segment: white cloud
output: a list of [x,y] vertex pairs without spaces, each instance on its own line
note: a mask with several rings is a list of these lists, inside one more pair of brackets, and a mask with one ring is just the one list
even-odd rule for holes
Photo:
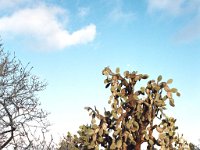
[[[96,26],[92,24],[89,25],[71,33],[68,32],[65,28],[63,22],[67,21],[66,20],[62,22],[58,19],[64,15],[65,15],[65,11],[62,9],[58,7],[54,7],[38,6],[40,7],[30,8],[26,8],[15,12],[11,15],[0,18],[0,32],[4,33],[7,36],[12,36],[16,37],[20,36],[24,36],[24,39],[29,38],[33,39],[34,43],[35,41],[38,42],[33,44],[38,46],[36,47],[42,48],[46,50],[52,50],[63,49],[69,46],[70,46],[78,44],[82,44],[90,42],[94,40],[96,33]],[[66,16],[65,19],[67,19]]]

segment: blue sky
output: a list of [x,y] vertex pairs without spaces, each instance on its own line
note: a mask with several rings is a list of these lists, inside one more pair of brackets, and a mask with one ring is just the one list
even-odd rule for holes
[[112,0],[108,1],[104,0],[91,1],[87,0],[83,1],[79,0],[15,0],[0,0],[0,34],[5,50],[12,52],[16,51],[16,56],[25,64],[29,62],[34,67],[33,73],[48,81],[48,85],[46,90],[40,93],[40,99],[43,108],[50,112],[49,120],[52,122],[52,133],[58,138],[63,135],[68,131],[76,132],[80,124],[89,122],[87,113],[83,108],[86,106],[92,106],[96,105],[102,111],[104,107],[108,107],[107,102],[110,92],[104,88],[103,77],[101,72],[104,67],[109,66],[113,69],[120,67],[123,73],[124,70],[136,71],[149,74],[152,80],[162,73],[164,80],[171,78],[175,79],[172,86],[177,87],[182,94],[180,98],[176,97],[175,100],[176,107],[168,110],[169,114],[177,118],[180,133],[184,133],[185,137],[193,142],[198,143],[200,128],[200,121],[199,117],[200,113],[200,91],[200,71],[199,67],[200,61],[200,0],[189,1],[185,0],[144,0],[140,1],[122,0]]

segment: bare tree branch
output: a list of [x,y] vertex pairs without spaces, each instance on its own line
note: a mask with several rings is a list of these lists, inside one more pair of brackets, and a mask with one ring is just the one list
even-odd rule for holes
[[44,82],[39,80],[39,78],[31,74],[32,67],[29,67],[29,63],[24,67],[21,62],[17,60],[15,56],[11,58],[10,54],[4,52],[0,44],[0,149],[46,149],[52,145],[52,140],[48,143],[45,138],[45,133],[48,132],[48,126],[50,125],[47,119],[48,113],[44,111],[40,108],[40,104],[38,100],[37,93],[45,89],[47,84]]

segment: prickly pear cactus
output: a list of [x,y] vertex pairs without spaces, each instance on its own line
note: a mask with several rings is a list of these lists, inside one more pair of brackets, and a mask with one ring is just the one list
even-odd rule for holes
[[104,114],[101,114],[96,108],[86,107],[85,108],[89,113],[91,117],[91,123],[88,125],[81,125],[77,135],[68,134],[65,140],[60,143],[60,150],[65,149],[85,149],[92,149],[96,150],[100,149],[117,150],[140,150],[142,144],[146,143],[146,149],[153,150],[157,149],[166,150],[170,150],[174,149],[181,150],[185,150],[189,149],[188,143],[184,140],[182,136],[179,136],[175,131],[179,128],[175,125],[176,119],[169,117],[164,112],[168,103],[170,106],[175,107],[173,96],[175,95],[180,96],[180,94],[176,88],[170,88],[170,84],[174,81],[170,79],[166,82],[162,81],[162,75],[158,76],[157,80],[149,80],[145,86],[138,89],[136,87],[137,82],[148,79],[148,74],[139,74],[136,72],[125,71],[122,76],[118,67],[114,73],[108,66],[101,73],[107,77],[104,81],[105,87],[110,89],[111,93],[108,102],[111,106],[111,110],[104,110]]

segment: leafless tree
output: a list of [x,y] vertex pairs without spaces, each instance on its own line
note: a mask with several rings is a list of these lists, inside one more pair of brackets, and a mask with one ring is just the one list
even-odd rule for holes
[[18,149],[16,150],[25,149],[50,149],[51,142],[47,143],[45,138],[45,134],[49,125],[47,118],[48,113],[44,111],[40,108],[40,104],[38,100],[37,93],[42,90],[46,87],[46,83],[42,81],[42,83],[37,77],[32,75],[31,72],[32,68],[29,67],[29,65],[23,66],[21,62],[17,60],[15,56],[11,57],[10,53],[5,53],[1,44],[0,47],[0,149]]

